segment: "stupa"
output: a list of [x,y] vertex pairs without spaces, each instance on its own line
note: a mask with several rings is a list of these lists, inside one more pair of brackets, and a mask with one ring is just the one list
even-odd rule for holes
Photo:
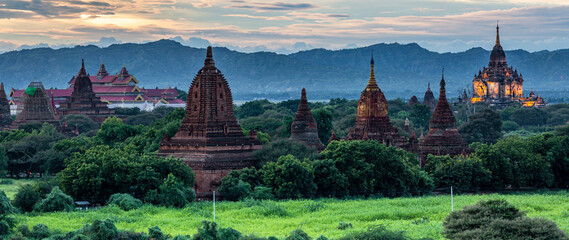
[[234,115],[231,91],[227,82],[221,71],[216,68],[212,55],[212,48],[208,47],[204,66],[200,69],[192,82],[188,92],[185,112],[187,112],[175,136],[170,138],[167,134],[161,141],[158,155],[180,157],[196,173],[195,191],[199,197],[209,197],[220,184],[222,178],[228,175],[229,171],[254,166],[258,161],[251,156],[253,151],[261,148],[261,144],[258,140],[255,132],[251,131],[248,137],[244,136],[243,132]]
[[310,110],[307,99],[306,94],[306,90],[303,88],[301,92],[301,97],[297,112],[293,122],[291,124],[291,134],[290,139],[297,141],[302,142],[311,147],[313,147],[320,151],[324,150],[325,147],[320,140],[318,134],[318,128],[313,116]]
[[10,112],[10,106],[4,88],[4,84],[0,82],[0,125],[10,125],[12,121],[11,115]]
[[433,93],[430,88],[430,83],[428,83],[428,88],[426,92],[425,93],[423,100],[423,105],[429,106],[428,107],[432,110],[433,112],[437,104],[437,102],[435,98]]
[[42,82],[31,82],[24,92],[23,97],[23,104],[19,104],[17,108],[21,108],[20,112],[16,117],[14,124],[16,125],[28,122],[48,122],[53,124],[57,126],[59,125],[58,117],[55,111],[55,107],[53,103],[50,99],[43,86]]
[[444,75],[444,71],[440,84],[440,96],[432,116],[429,123],[429,131],[419,144],[419,148],[421,153],[421,163],[425,164],[426,157],[430,154],[437,155],[445,155],[449,154],[452,156],[470,153],[470,150],[458,131],[456,127],[456,121],[446,97],[446,93]]

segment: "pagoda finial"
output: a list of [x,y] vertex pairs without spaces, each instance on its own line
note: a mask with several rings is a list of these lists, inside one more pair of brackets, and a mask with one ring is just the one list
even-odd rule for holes
[[495,45],[498,46],[502,45],[500,44],[499,33],[499,22],[497,22],[496,32],[497,30],[496,37],[496,41]]
[[302,88],[301,95],[301,101],[304,100],[308,99],[307,98],[306,96],[306,92],[305,88]]
[[84,64],[84,59],[82,59],[82,63],[81,68],[79,71],[77,75],[77,77],[82,77],[87,76],[87,75]]
[[430,91],[430,82],[428,82],[428,91]]
[[374,65],[373,52],[372,50],[372,54],[370,63],[371,67],[369,81],[368,79],[368,84],[366,88],[367,91],[374,90],[379,90],[379,88],[376,81],[375,76],[374,69]]
[[445,87],[446,83],[445,85],[444,74],[444,67],[443,65],[442,72],[442,78],[440,84],[441,89],[440,89],[441,91],[441,93],[442,95],[444,90],[445,92]]
[[204,66],[213,66],[214,68],[215,64],[213,59],[212,48],[211,46],[208,46],[206,56],[206,58],[204,62]]

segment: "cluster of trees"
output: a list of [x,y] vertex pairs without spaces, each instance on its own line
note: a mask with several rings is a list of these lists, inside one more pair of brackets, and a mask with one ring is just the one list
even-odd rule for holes
[[[433,182],[426,172],[421,169],[415,155],[394,147],[388,147],[376,141],[332,141],[320,155],[305,151],[298,151],[293,142],[286,144],[279,142],[275,144],[271,143],[266,147],[272,152],[288,152],[288,155],[263,154],[265,158],[262,167],[231,171],[229,176],[223,179],[219,190],[227,199],[238,200],[250,197],[259,199],[274,198],[282,199],[320,197],[338,197],[364,195],[377,195],[393,197],[407,195],[421,195],[431,192],[434,186]],[[262,151],[267,151],[264,146]]]
[[518,188],[524,187],[537,188],[565,188],[569,187],[569,141],[569,136],[556,136],[550,133],[524,138],[514,136],[502,139],[493,144],[478,143],[470,144],[474,149],[474,153],[467,157],[461,156],[454,158],[447,156],[429,156],[424,169],[433,177],[436,187],[445,188],[452,186],[460,191],[476,191],[482,188],[491,189]]

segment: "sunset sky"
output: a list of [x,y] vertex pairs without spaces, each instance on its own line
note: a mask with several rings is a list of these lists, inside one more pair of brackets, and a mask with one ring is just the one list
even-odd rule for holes
[[569,0],[421,0],[374,1],[364,0],[322,0],[318,1],[296,0],[292,1],[250,0],[32,0],[0,0],[0,52],[17,49],[23,45],[51,46],[56,47],[98,42],[103,37],[102,45],[118,42],[144,42],[162,39],[174,38],[186,45],[200,46],[209,42],[217,46],[223,46],[242,51],[254,51],[265,50],[285,53],[312,48],[338,49],[387,42],[411,43],[415,42],[430,50],[441,52],[452,52],[463,51],[473,47],[482,47],[488,49],[493,46],[496,22],[500,21],[502,45],[507,49],[525,49],[530,51],[551,50],[569,48]]

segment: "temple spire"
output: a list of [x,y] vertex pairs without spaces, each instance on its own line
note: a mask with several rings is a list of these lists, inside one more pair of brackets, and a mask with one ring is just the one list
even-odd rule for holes
[[496,35],[496,41],[495,46],[500,46],[501,44],[500,45],[499,30],[499,26],[497,23],[496,32],[497,32]]
[[98,73],[97,74],[97,75],[99,79],[101,78],[109,75],[107,71],[103,62],[102,60]]
[[370,63],[371,67],[369,81],[368,79],[368,84],[366,88],[367,91],[373,90],[375,91],[379,90],[379,88],[376,81],[375,76],[374,69],[374,65],[373,52],[372,50],[372,54]]
[[204,67],[215,67],[215,64],[213,59],[212,48],[211,46],[208,46],[206,55],[206,59],[204,61]]
[[84,64],[84,59],[82,59],[82,64],[80,69],[77,75],[77,77],[83,77],[87,76],[87,75]]

